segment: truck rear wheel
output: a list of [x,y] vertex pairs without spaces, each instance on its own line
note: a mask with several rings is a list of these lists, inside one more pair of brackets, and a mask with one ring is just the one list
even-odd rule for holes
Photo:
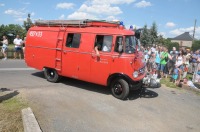
[[57,82],[59,81],[60,77],[55,69],[47,68],[45,68],[44,71],[45,79],[46,77],[47,81],[56,83]]
[[117,98],[122,100],[126,99],[129,93],[129,86],[127,82],[123,79],[115,79],[111,84],[111,89],[113,96]]

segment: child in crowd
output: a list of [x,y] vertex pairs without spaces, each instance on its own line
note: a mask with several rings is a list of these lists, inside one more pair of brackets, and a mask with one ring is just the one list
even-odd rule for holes
[[175,67],[173,71],[172,77],[174,81],[175,84],[178,84],[177,78],[178,80],[179,70],[178,65],[175,65]]
[[188,64],[184,64],[183,73],[183,78],[182,76],[183,79],[186,78],[187,74],[189,68],[187,67],[189,67]]

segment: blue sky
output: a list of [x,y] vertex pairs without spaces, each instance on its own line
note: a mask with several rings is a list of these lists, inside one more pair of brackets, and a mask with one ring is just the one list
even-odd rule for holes
[[47,0],[0,0],[0,24],[18,24],[22,25],[24,20],[26,20],[28,12],[29,14],[30,12],[32,21],[40,19],[46,20],[63,19],[85,19],[114,20],[118,20],[123,21],[126,27],[133,25],[138,28],[143,27],[146,23],[149,28],[153,22],[156,22],[158,29],[159,34],[162,34],[165,38],[170,37],[175,37],[181,33],[188,32],[192,35],[194,26],[194,20],[197,19],[196,30],[195,38],[200,39],[200,0]]

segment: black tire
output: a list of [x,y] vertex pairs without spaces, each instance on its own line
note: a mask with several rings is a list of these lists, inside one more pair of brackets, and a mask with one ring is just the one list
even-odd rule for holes
[[46,77],[47,81],[56,83],[57,82],[60,80],[60,77],[55,69],[47,68],[45,68],[44,71],[45,79]]
[[114,80],[111,84],[111,91],[114,97],[119,98],[117,99],[125,100],[127,97],[129,93],[129,86],[127,82],[123,79],[118,79]]

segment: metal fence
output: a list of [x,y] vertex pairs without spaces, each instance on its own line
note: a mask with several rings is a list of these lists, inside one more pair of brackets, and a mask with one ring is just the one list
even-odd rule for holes
[[[8,47],[7,54],[7,58],[13,59],[14,57],[14,49],[9,49]],[[0,59],[2,59],[4,57],[2,52],[0,52]],[[23,51],[21,53],[22,55],[22,59],[23,57]],[[0,51],[2,49],[0,46]],[[19,57],[18,56],[18,58],[19,58]]]

